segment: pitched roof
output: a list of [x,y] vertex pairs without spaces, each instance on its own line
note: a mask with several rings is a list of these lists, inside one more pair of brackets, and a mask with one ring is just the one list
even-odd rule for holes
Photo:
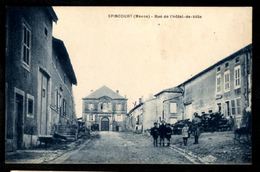
[[182,93],[183,91],[181,88],[177,87],[173,87],[171,88],[165,89],[154,95],[156,97],[165,92],[170,93]]
[[124,97],[115,92],[111,89],[106,86],[103,86],[101,87],[84,98],[82,99],[97,99],[104,96],[110,97],[112,99],[125,99]]
[[243,48],[242,48],[234,53],[223,59],[214,64],[200,72],[194,76],[180,84],[177,86],[179,87],[188,83],[199,77],[210,70],[220,65],[225,62],[234,58],[240,54],[246,52],[252,51],[252,44],[250,44],[248,45]]
[[72,83],[72,84],[76,85],[77,84],[77,80],[70,60],[69,55],[63,42],[63,41],[53,37],[53,49],[59,54],[58,58],[63,67],[64,70],[70,79]]

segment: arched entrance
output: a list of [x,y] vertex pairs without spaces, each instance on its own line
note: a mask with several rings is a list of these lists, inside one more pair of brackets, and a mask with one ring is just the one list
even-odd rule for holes
[[105,117],[101,119],[101,131],[109,131],[109,119],[106,117]]

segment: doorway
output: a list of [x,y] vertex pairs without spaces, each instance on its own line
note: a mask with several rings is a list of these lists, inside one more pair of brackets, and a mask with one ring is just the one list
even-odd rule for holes
[[48,85],[49,79],[48,75],[44,72],[40,70],[40,77],[39,81],[40,89],[40,95],[39,99],[40,105],[40,113],[39,118],[40,116],[39,127],[39,134],[42,135],[47,135],[48,111]]
[[16,126],[17,142],[17,149],[21,149],[23,144],[23,110],[24,112],[23,106],[24,102],[23,104],[24,99],[22,95],[16,93],[15,98],[15,104]]
[[101,131],[109,131],[109,119],[107,117],[103,117],[105,118],[102,118],[101,123]]

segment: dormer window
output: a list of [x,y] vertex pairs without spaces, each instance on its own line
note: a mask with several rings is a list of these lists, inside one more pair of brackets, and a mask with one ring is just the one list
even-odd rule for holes
[[235,60],[235,63],[239,63],[240,61],[239,57],[238,56]]
[[229,62],[225,63],[225,68],[228,68],[229,67],[229,63],[227,63]]

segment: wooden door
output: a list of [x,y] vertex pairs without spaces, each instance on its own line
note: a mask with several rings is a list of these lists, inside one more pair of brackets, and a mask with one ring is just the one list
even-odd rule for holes
[[102,117],[101,124],[101,131],[109,131],[109,119],[105,117],[103,119]]
[[23,140],[23,96],[18,94],[16,94],[15,108],[16,116],[16,126],[17,142],[17,149],[21,149],[22,148]]
[[48,115],[48,78],[43,72],[39,72],[41,73],[40,82],[40,92],[41,90],[40,99],[40,103],[41,107],[40,114],[40,132],[39,130],[40,135],[47,135],[47,131]]

